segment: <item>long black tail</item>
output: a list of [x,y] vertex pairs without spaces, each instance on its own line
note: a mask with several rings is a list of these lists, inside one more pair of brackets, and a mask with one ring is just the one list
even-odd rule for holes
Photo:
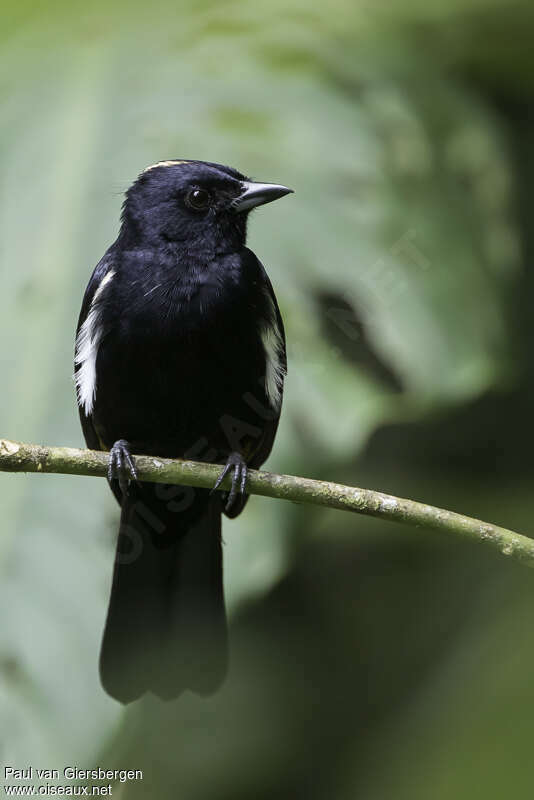
[[[116,560],[109,607],[100,656],[100,673],[103,686],[110,695],[124,703],[134,700],[147,691],[152,691],[163,699],[173,699],[187,688],[204,695],[216,690],[224,678],[227,666],[227,632],[223,590],[220,498],[197,488],[193,504],[166,495],[167,488],[153,484],[142,484],[123,499]],[[187,500],[189,490],[183,490]]]

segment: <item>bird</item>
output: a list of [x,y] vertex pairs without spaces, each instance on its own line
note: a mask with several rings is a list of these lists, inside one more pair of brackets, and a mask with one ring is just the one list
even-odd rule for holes
[[[158,162],[144,169],[125,193],[118,236],[94,269],[84,295],[75,336],[74,377],[81,427],[88,448],[109,452],[108,482],[121,508],[112,584],[99,661],[100,680],[107,694],[124,704],[150,693],[167,702],[188,690],[205,697],[216,691],[224,680],[228,664],[228,636],[223,587],[221,517],[235,518],[247,504],[247,469],[260,467],[271,452],[280,416],[287,365],[284,326],[272,284],[261,262],[245,244],[250,211],[293,192],[284,185],[254,181],[229,166],[196,160],[174,159]],[[219,464],[222,468],[213,490],[138,481],[134,454],[189,459]],[[218,488],[228,474],[232,487],[225,492]]]

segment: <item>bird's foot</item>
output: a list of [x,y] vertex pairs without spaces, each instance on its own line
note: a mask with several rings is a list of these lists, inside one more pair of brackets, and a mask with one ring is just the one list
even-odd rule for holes
[[110,451],[108,467],[108,481],[117,480],[123,495],[127,495],[131,481],[137,481],[137,473],[133,459],[130,453],[128,441],[123,440],[117,440],[112,447]]
[[231,470],[232,472],[232,480],[230,492],[226,493],[226,503],[224,509],[225,514],[231,515],[235,504],[240,502],[242,497],[245,493],[246,483],[248,471],[246,462],[240,454],[236,452],[232,452],[229,456],[226,463],[219,476],[214,486],[212,491],[216,490]]

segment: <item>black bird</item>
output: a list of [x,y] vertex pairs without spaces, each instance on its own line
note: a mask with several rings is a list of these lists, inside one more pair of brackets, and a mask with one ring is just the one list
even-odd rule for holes
[[[96,267],[86,289],[77,328],[75,374],[80,419],[88,448],[110,451],[109,484],[122,508],[111,596],[100,656],[100,678],[109,695],[128,703],[150,690],[163,699],[174,698],[187,688],[203,695],[213,692],[224,678],[227,664],[227,636],[222,577],[221,513],[235,518],[245,506],[247,467],[259,468],[271,452],[280,414],[286,361],[284,329],[274,292],[263,266],[245,244],[248,211],[290,193],[285,186],[253,182],[232,168],[209,162],[176,160],[159,162],[145,169],[126,193],[119,236]],[[233,484],[230,493],[138,482],[132,453],[193,459],[224,464],[219,481],[230,471]]]

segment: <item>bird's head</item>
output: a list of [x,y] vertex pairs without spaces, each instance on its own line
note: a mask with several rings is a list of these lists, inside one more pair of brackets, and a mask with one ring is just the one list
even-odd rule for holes
[[173,160],[159,162],[145,169],[127,192],[123,210],[123,233],[146,244],[177,243],[191,248],[216,252],[231,252],[244,246],[248,213],[254,208],[286,195],[293,191],[282,185],[253,182],[232,168],[209,162]]

